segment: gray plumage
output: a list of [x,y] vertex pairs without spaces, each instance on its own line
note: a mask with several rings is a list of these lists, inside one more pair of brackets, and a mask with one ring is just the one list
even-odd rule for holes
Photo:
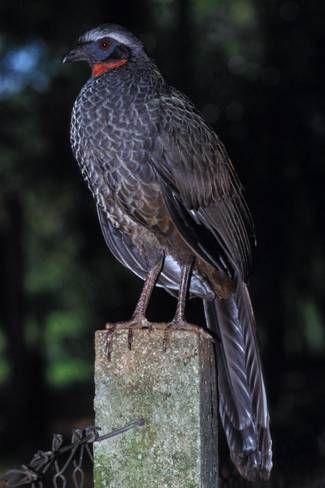
[[[143,279],[162,256],[166,256],[157,283],[174,294],[179,290],[181,267],[191,259],[195,259],[190,285],[190,295],[203,298],[208,327],[215,331],[218,338],[217,342],[220,400],[220,414],[233,460],[241,474],[249,479],[268,479],[272,465],[271,439],[269,428],[269,417],[264,383],[256,339],[254,317],[246,284],[251,264],[251,250],[254,239],[252,221],[244,199],[242,189],[225,149],[218,137],[207,125],[188,99],[166,83],[159,71],[146,54],[141,43],[135,36],[119,26],[107,25],[91,30],[79,39],[79,53],[91,48],[91,66],[94,62],[98,42],[102,39],[109,39],[110,58],[115,60],[118,52],[128,53],[122,66],[91,78],[83,87],[73,107],[71,130],[71,144],[82,173],[95,199],[100,223],[106,243],[119,261]],[[99,53],[98,64],[106,62]]]

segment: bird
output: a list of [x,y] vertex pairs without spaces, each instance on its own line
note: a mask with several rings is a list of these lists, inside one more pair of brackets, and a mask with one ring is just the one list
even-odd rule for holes
[[146,313],[152,292],[156,284],[177,297],[175,316],[168,326],[171,330],[205,330],[186,321],[185,310],[187,296],[200,298],[203,303],[207,330],[215,336],[216,357],[218,373],[219,412],[232,460],[240,474],[248,480],[269,480],[272,467],[272,445],[268,404],[256,332],[256,324],[248,288],[255,237],[253,221],[245,199],[243,187],[225,148],[218,136],[208,125],[199,111],[187,97],[168,83],[147,53],[141,40],[123,26],[107,23],[84,32],[63,59],[64,63],[84,61],[90,66],[91,74],[74,102],[71,119],[71,148],[82,174],[95,200],[99,222],[106,243],[115,258],[145,282],[131,320],[123,324],[128,328],[130,346],[134,328],[150,326]]

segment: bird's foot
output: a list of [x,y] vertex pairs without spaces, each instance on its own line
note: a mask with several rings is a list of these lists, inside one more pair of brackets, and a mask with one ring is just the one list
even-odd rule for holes
[[163,346],[163,350],[166,351],[168,346],[170,342],[170,339],[172,332],[177,331],[194,332],[199,336],[207,340],[214,342],[213,336],[205,329],[200,326],[193,324],[181,319],[175,319],[169,323],[165,329],[164,333]]
[[134,330],[140,330],[147,329],[150,333],[153,329],[164,331],[163,346],[163,350],[166,351],[170,341],[171,334],[176,331],[182,331],[195,333],[204,339],[214,342],[214,339],[211,333],[205,329],[197,325],[189,323],[184,320],[177,320],[175,319],[166,326],[166,324],[152,323],[143,316],[134,315],[129,321],[114,323],[116,324],[107,324],[106,329],[108,332],[106,343],[106,352],[108,360],[110,360],[113,346],[113,340],[116,332],[128,330],[128,337],[127,341],[129,350],[132,350],[133,336]]
[[106,324],[105,328],[108,332],[106,344],[106,353],[109,360],[111,359],[111,355],[112,351],[114,335],[119,331],[128,330],[128,347],[130,351],[132,349],[133,337],[133,331],[136,329],[148,329],[150,332],[152,329],[152,323],[146,319],[146,317],[142,315],[134,315],[129,321],[114,323],[116,324]]

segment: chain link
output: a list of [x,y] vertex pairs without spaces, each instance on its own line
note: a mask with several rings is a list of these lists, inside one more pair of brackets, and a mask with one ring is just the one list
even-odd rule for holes
[[137,419],[120,428],[103,435],[99,435],[99,428],[92,426],[82,429],[77,429],[73,430],[70,444],[64,445],[64,437],[60,434],[54,434],[50,451],[37,451],[28,465],[22,465],[20,469],[12,469],[8,471],[0,477],[0,481],[5,482],[7,488],[15,488],[24,486],[34,488],[52,487],[57,488],[67,488],[68,479],[72,479],[74,488],[84,488],[85,484],[85,473],[84,469],[87,463],[93,463],[94,460],[92,450],[93,442],[99,442],[114,437],[134,428],[142,427],[144,424],[144,419]]

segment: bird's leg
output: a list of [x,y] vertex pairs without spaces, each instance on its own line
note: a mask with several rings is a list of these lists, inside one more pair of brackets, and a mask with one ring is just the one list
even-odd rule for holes
[[131,349],[133,338],[133,333],[132,324],[139,324],[143,327],[147,326],[150,327],[150,323],[145,316],[149,303],[153,290],[159,275],[161,271],[163,262],[163,257],[150,271],[146,279],[140,296],[133,314],[130,322],[130,326],[128,332],[128,340],[129,348]]
[[162,259],[151,269],[144,283],[142,291],[134,311],[131,321],[143,321],[143,320],[147,321],[145,315],[152,293],[152,292],[162,268]]
[[179,324],[185,322],[185,311],[186,301],[188,293],[191,275],[192,274],[193,260],[189,264],[185,264],[182,268],[181,273],[181,280],[179,290],[177,305],[175,315],[172,323]]
[[187,296],[188,294],[193,265],[193,259],[190,262],[182,266],[181,274],[181,278],[178,297],[177,305],[175,315],[172,321],[170,322],[165,330],[164,339],[164,349],[165,351],[169,342],[170,334],[173,330],[182,330],[195,332],[207,337],[211,340],[212,338],[202,327],[192,324],[191,324],[185,320],[185,309]]
[[128,345],[130,350],[132,346],[133,336],[133,328],[143,328],[147,327],[150,328],[150,324],[145,315],[150,299],[152,292],[162,268],[164,259],[164,255],[153,267],[148,274],[146,279],[140,296],[131,319],[128,321],[115,324],[109,324],[105,327],[112,333],[108,337],[106,348],[108,357],[110,357],[114,332],[118,329],[128,329]]

